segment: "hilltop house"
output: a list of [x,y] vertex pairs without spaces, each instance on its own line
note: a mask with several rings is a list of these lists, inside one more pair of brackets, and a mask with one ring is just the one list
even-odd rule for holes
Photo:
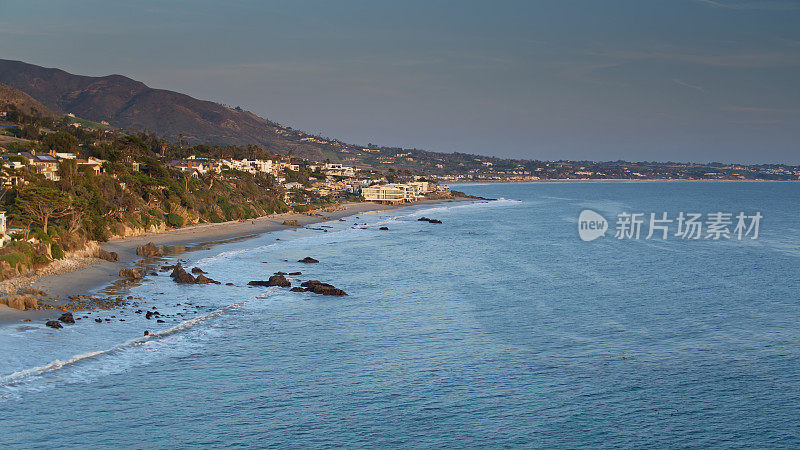
[[194,174],[204,174],[210,172],[221,172],[221,167],[219,163],[215,161],[206,159],[200,159],[190,156],[189,158],[182,160],[174,160],[168,163],[168,166],[184,172],[191,172]]
[[102,171],[102,165],[108,161],[93,157],[89,157],[88,159],[76,159],[77,166],[80,170],[80,168],[87,168],[92,171],[95,175],[99,175]]
[[44,175],[46,179],[54,181],[60,180],[60,176],[58,174],[58,168],[59,164],[56,158],[48,154],[36,154],[35,150],[31,150],[31,152],[21,152],[16,154],[28,162],[28,164],[33,166],[37,173]]
[[324,173],[327,175],[347,177],[354,177],[356,172],[354,167],[343,166],[342,164],[330,163],[326,163],[324,169]]

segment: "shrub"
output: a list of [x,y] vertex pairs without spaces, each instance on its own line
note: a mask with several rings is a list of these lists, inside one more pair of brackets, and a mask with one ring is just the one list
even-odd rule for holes
[[52,243],[51,253],[52,257],[55,261],[57,259],[59,260],[64,258],[64,251],[61,245],[57,243],[53,244]]
[[177,214],[173,213],[168,213],[165,218],[165,222],[167,226],[178,228],[184,226],[184,219]]

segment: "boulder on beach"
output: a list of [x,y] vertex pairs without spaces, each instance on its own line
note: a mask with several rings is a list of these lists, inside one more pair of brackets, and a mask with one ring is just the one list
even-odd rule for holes
[[142,275],[135,269],[120,269],[119,274],[119,276],[125,278],[129,280],[138,280],[142,278]]
[[9,307],[13,309],[23,310],[30,309],[38,309],[38,299],[30,295],[11,295],[11,296],[0,298],[0,303]]
[[74,324],[75,320],[72,313],[70,312],[65,312],[59,317],[58,321],[63,322],[61,323]]
[[52,328],[57,329],[63,328],[62,323],[57,320],[49,320],[51,321],[47,321],[45,325],[48,327]]
[[291,220],[284,220],[283,223],[284,226],[291,226],[300,227],[301,225],[298,220],[294,219],[289,219]]
[[119,258],[117,253],[115,252],[110,252],[103,249],[98,249],[97,254],[97,258],[107,261],[112,262],[117,262]]
[[321,282],[317,280],[311,280],[301,283],[301,286],[307,288],[307,290],[317,294],[324,295],[341,296],[345,296],[347,295],[343,290],[339,289],[334,286],[330,284]]
[[307,256],[307,257],[304,258],[298,261],[298,262],[305,263],[318,263],[319,261],[313,258]]
[[157,246],[151,242],[145,245],[137,247],[136,254],[140,256],[151,257],[163,256],[163,250],[164,250],[163,246]]

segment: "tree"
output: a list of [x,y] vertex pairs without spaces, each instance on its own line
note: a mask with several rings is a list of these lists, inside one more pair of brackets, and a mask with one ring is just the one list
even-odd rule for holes
[[55,150],[56,152],[71,153],[75,153],[78,149],[79,141],[75,136],[63,131],[49,134],[42,139],[42,142],[48,150]]
[[51,218],[59,218],[68,215],[72,212],[72,204],[71,197],[66,193],[57,189],[39,186],[32,186],[24,189],[17,198],[17,203],[20,209],[23,213],[42,225],[42,229],[46,235],[48,231],[48,224]]

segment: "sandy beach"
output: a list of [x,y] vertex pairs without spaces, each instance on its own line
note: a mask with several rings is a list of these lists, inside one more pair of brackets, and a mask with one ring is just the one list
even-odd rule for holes
[[[148,233],[137,236],[113,239],[99,245],[105,250],[118,253],[118,262],[110,262],[95,258],[73,257],[63,261],[57,261],[45,268],[39,273],[0,282],[0,295],[10,295],[21,289],[34,289],[46,292],[49,299],[57,300],[94,291],[120,280],[119,269],[130,267],[143,258],[136,254],[136,248],[151,242],[158,245],[185,247],[208,245],[233,239],[241,239],[292,227],[282,224],[287,220],[296,220],[302,226],[361,214],[372,213],[427,203],[437,203],[456,200],[428,200],[421,202],[402,205],[386,205],[362,202],[342,204],[343,209],[311,215],[299,213],[288,213],[272,215],[250,220],[192,225],[159,233]],[[20,311],[0,304],[0,324],[16,323],[24,319],[39,320],[54,317],[54,311],[36,310]]]

